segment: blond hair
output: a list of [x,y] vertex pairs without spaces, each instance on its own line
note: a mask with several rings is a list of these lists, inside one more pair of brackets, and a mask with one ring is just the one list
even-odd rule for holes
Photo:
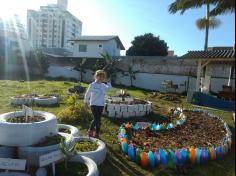
[[95,77],[100,76],[100,75],[105,77],[106,76],[106,72],[103,70],[97,70],[95,73],[94,77],[95,75]]

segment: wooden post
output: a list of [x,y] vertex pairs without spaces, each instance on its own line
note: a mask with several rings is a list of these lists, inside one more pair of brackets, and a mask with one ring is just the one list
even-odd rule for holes
[[197,74],[196,88],[196,91],[199,91],[200,87],[201,73],[202,67],[201,66],[201,62],[203,61],[199,60],[198,61]]

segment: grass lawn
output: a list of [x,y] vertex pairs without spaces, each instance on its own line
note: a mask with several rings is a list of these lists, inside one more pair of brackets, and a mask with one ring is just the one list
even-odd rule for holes
[[[119,146],[117,142],[117,131],[122,122],[115,120],[111,120],[107,118],[102,118],[101,139],[106,143],[109,150],[106,161],[99,167],[100,175],[103,176],[150,176],[163,175],[161,176],[169,175],[178,176],[180,175],[175,170],[160,168],[153,170],[144,170],[139,166],[132,162],[128,161],[128,159],[120,153]],[[63,99],[66,99],[67,89],[73,86],[74,82],[54,81],[48,81],[44,80],[27,82],[0,80],[0,113],[4,113],[12,111],[19,110],[20,108],[11,107],[9,97],[17,95],[30,93],[34,92],[38,94],[45,94],[52,93],[61,94]],[[188,176],[235,176],[235,150],[232,150],[228,155],[221,160],[210,162],[202,166],[198,166],[190,168],[187,168]],[[147,121],[157,121],[161,114],[164,115],[167,111],[169,107],[177,106],[188,107],[192,106],[185,101],[186,97],[179,97],[177,100],[173,101],[164,100],[157,97],[152,97],[152,92],[130,88],[125,88],[132,96],[152,101],[153,103],[154,114],[148,117],[144,117]],[[224,118],[229,125],[234,135],[235,133],[235,125],[232,119],[232,113],[220,111],[212,111],[216,114]],[[56,115],[65,108],[66,104],[62,101],[58,107],[34,107],[33,110],[41,110],[50,112]],[[89,124],[74,124],[80,129],[80,133],[85,134]],[[113,94],[118,91],[121,87],[117,87],[107,94]],[[82,85],[87,86],[87,83]]]

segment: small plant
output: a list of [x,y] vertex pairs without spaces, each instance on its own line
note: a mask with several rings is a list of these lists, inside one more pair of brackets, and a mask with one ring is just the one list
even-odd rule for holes
[[80,152],[84,152],[95,151],[98,147],[97,141],[94,142],[90,141],[79,141],[78,143],[77,141],[75,147],[76,151]]
[[66,102],[69,106],[61,111],[58,115],[58,119],[60,122],[67,123],[77,123],[81,122],[85,123],[91,121],[92,117],[92,114],[88,111],[86,109],[84,104],[82,103],[78,103],[77,100],[78,96],[76,95],[71,95],[73,96],[69,96],[69,97],[66,101]]
[[59,147],[61,152],[64,154],[65,158],[65,169],[68,170],[68,161],[76,154],[75,143],[73,140],[66,141],[66,139],[64,138],[61,139],[60,147]]

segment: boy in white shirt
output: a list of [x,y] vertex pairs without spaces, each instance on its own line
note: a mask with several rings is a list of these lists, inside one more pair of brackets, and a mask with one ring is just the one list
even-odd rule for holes
[[90,84],[86,92],[84,100],[86,108],[89,109],[90,106],[93,116],[93,120],[88,131],[88,136],[91,137],[99,138],[100,127],[101,123],[101,118],[102,114],[105,104],[105,91],[108,91],[112,89],[112,87],[110,83],[104,83],[106,80],[106,73],[102,70],[97,70],[94,77],[95,79],[95,81],[94,82]]

